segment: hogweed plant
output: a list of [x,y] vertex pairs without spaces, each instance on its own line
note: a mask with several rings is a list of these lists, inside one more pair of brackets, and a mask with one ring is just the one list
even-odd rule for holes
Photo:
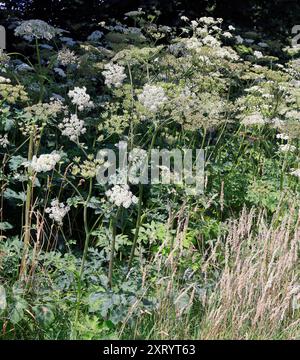
[[299,296],[297,267],[299,194],[299,134],[300,61],[294,51],[282,45],[282,53],[272,51],[274,43],[260,33],[244,32],[220,18],[204,17],[192,20],[182,15],[180,28],[159,25],[157,15],[150,15],[141,9],[126,14],[126,22],[99,23],[86,38],[78,42],[63,30],[40,20],[25,20],[15,27],[16,49],[10,53],[0,50],[0,150],[1,158],[0,181],[0,330],[2,338],[103,338],[107,337],[166,338],[290,338],[298,335],[297,310],[295,304]]

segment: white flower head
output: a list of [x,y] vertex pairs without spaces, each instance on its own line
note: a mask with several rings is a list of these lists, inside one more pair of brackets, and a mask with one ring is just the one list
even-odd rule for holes
[[217,22],[221,22],[220,19],[215,20],[213,17],[202,17],[199,19],[199,23],[200,22],[204,24],[210,26],[208,25],[213,25],[219,23]]
[[262,52],[258,51],[254,51],[254,56],[258,59],[263,58],[264,54],[263,56]]
[[142,93],[138,95],[138,99],[141,104],[148,110],[151,112],[156,113],[164,104],[168,99],[163,88],[159,86],[152,85],[146,84],[143,89]]
[[57,35],[62,33],[62,30],[54,27],[41,20],[26,20],[28,21],[23,21],[15,30],[15,35],[24,37],[25,40],[31,41],[34,39],[41,39],[50,40],[56,36]]
[[238,36],[235,36],[236,43],[239,44],[243,44],[244,40],[240,35],[236,35]]
[[247,116],[243,118],[242,123],[245,126],[261,125],[265,125],[266,123],[266,121],[261,114],[256,113]]
[[128,185],[126,184],[122,184],[124,185],[114,185],[111,190],[106,191],[106,197],[107,195],[109,201],[118,207],[124,206],[122,207],[127,208],[128,208],[133,204],[137,204],[138,202],[138,198],[132,194]]
[[58,63],[64,66],[75,64],[79,63],[78,62],[78,58],[75,54],[74,52],[67,48],[64,48],[58,52],[57,59]]
[[119,87],[120,87],[127,76],[126,76],[124,67],[117,64],[111,63],[109,63],[104,66],[105,70],[101,73],[104,75],[105,79],[105,83],[110,89],[112,86]]
[[294,152],[296,151],[296,147],[294,145],[286,144],[281,144],[283,145],[279,145],[279,151],[285,153],[290,152]]
[[0,76],[0,83],[3,83],[1,84],[6,83],[11,83],[11,80],[8,78],[7,78]]
[[90,99],[90,94],[89,96],[86,92],[86,87],[81,87],[83,88],[77,87],[73,88],[75,89],[69,91],[68,94],[69,97],[74,105],[78,106],[78,110],[81,111],[87,108],[91,108],[95,105],[93,103]]
[[134,17],[139,16],[145,14],[144,10],[143,12],[141,7],[140,9],[139,7],[139,9],[135,11],[131,11],[124,14],[126,16],[130,17]]
[[62,159],[61,158],[60,154],[54,151],[50,154],[43,154],[38,157],[37,156],[33,156],[32,161],[28,164],[26,165],[28,166],[34,171],[38,173],[41,172],[47,172],[53,170],[58,162]]
[[202,43],[205,45],[212,47],[216,47],[220,46],[220,42],[214,37],[210,35],[208,35],[202,39]]
[[198,26],[198,22],[194,20],[192,20],[191,23],[192,28],[196,28]]
[[58,125],[61,130],[63,135],[67,136],[71,141],[77,141],[80,135],[85,134],[86,132],[85,124],[83,120],[80,120],[76,114],[74,114],[69,117],[71,118],[64,118],[62,123]]
[[234,36],[228,31],[227,31],[223,33],[223,36],[226,38],[231,38]]
[[296,177],[300,178],[300,169],[297,169],[292,171],[291,170],[290,174]]
[[59,203],[58,199],[55,199],[51,201],[51,207],[46,208],[45,211],[45,212],[49,214],[49,218],[54,220],[54,221],[60,225],[64,224],[63,223],[63,219],[68,212],[70,211],[70,207],[62,203]]
[[183,21],[188,22],[189,20],[190,19],[186,16],[182,16],[179,18]]
[[289,136],[286,134],[280,133],[276,135],[277,140],[278,139],[285,140],[289,140]]
[[8,135],[6,134],[3,136],[0,135],[0,147],[5,148],[9,145]]

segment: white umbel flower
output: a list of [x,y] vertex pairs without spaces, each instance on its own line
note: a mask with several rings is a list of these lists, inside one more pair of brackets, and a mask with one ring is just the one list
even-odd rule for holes
[[205,45],[212,47],[218,47],[220,46],[220,42],[214,37],[210,35],[208,35],[202,39],[202,43]]
[[234,36],[228,31],[227,31],[223,33],[223,36],[226,38],[231,38]]
[[263,117],[263,116],[257,113],[255,113],[250,115],[249,115],[244,118],[243,117],[242,124],[245,126],[261,125],[265,125],[266,124],[266,120]]
[[137,204],[138,202],[138,198],[132,194],[128,185],[124,184],[125,185],[116,185],[111,189],[107,191],[106,192],[106,197],[107,195],[109,201],[118,207],[124,206],[122,207],[127,208],[128,208],[133,204]]
[[50,154],[43,154],[38,157],[34,156],[33,156],[32,160],[29,164],[30,168],[34,170],[36,172],[45,172],[53,170],[58,162],[59,162],[61,158],[60,154],[54,151]]
[[145,108],[151,112],[156,113],[164,104],[167,100],[164,90],[162,87],[153,85],[146,84],[143,89],[142,93],[138,95],[138,99],[140,102]]
[[276,135],[276,138],[282,140],[289,140],[289,136],[286,134],[280,133]]
[[11,80],[8,78],[7,78],[0,76],[0,83],[3,83],[1,84],[6,83],[11,83]]
[[290,152],[294,152],[296,151],[296,147],[293,145],[287,144],[283,144],[285,145],[279,145],[279,151],[285,153]]
[[63,49],[59,51],[57,55],[57,59],[58,63],[64,66],[75,64],[79,63],[78,62],[78,58],[74,52],[67,48],[63,48]]
[[243,44],[244,40],[240,35],[238,35],[234,38],[236,39],[236,43],[239,44]]
[[71,118],[64,118],[62,123],[58,125],[61,130],[63,135],[67,136],[71,141],[77,141],[80,135],[85,134],[86,132],[85,124],[83,120],[80,120],[76,114],[74,114],[69,117]]
[[62,33],[62,30],[54,27],[41,20],[26,20],[28,21],[23,21],[15,30],[15,35],[24,37],[25,40],[31,41],[34,39],[41,39],[50,40],[56,36],[57,35]]
[[90,99],[90,94],[89,96],[86,92],[86,87],[81,87],[83,88],[77,87],[73,88],[75,89],[69,91],[68,94],[69,97],[74,105],[78,106],[78,110],[81,111],[87,108],[91,108],[93,107],[93,103]]
[[117,64],[111,63],[109,63],[104,66],[105,70],[101,73],[104,75],[105,79],[105,83],[110,89],[112,86],[119,87],[120,87],[127,76],[126,76],[124,67]]
[[0,147],[5,148],[9,145],[8,135],[6,134],[3,136],[0,135]]
[[45,212],[49,214],[49,218],[54,220],[54,221],[60,225],[64,224],[63,223],[63,219],[68,212],[70,211],[70,207],[62,203],[59,203],[58,199],[55,199],[51,201],[51,207],[45,209]]
[[258,59],[263,58],[264,54],[263,56],[262,52],[258,51],[254,51],[254,56]]
[[296,177],[300,178],[300,169],[297,169],[292,171],[291,170],[290,174]]

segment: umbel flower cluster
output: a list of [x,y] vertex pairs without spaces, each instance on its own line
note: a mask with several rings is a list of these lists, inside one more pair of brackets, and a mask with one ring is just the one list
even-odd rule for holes
[[8,135],[6,134],[3,136],[0,135],[0,147],[6,148],[9,144]]
[[101,73],[104,75],[105,79],[105,84],[110,88],[113,86],[117,87],[117,88],[121,86],[124,80],[127,76],[125,73],[125,69],[124,67],[117,64],[111,63],[109,63],[104,66],[105,70]]
[[146,84],[143,89],[142,93],[138,95],[138,99],[143,106],[148,110],[153,113],[156,113],[164,104],[167,100],[167,97],[162,87],[159,86]]
[[111,190],[106,191],[106,195],[108,198],[108,200],[116,206],[119,207],[129,208],[132,204],[137,204],[138,202],[138,198],[132,194],[128,185],[124,184],[122,185],[114,185]]
[[78,58],[74,52],[68,48],[64,47],[66,48],[64,48],[58,52],[57,59],[58,63],[61,65],[66,66],[74,64],[77,64],[78,60]]
[[90,95],[85,91],[87,90],[86,87],[81,87],[83,88],[77,87],[73,88],[75,89],[69,91],[68,94],[68,95],[71,100],[73,104],[77,106],[79,111],[83,111],[84,109],[88,109],[93,107],[94,105],[92,101],[90,99]]
[[47,172],[53,170],[58,162],[62,159],[61,158],[60,154],[55,151],[50,154],[43,154],[38,157],[34,155],[31,162],[28,165],[32,170],[38,173],[41,172]]
[[71,141],[75,141],[76,142],[80,136],[81,135],[86,133],[86,130],[84,121],[79,119],[77,115],[78,114],[72,114],[69,118],[64,118],[62,122],[58,125],[61,130],[63,135],[67,136]]
[[49,218],[54,220],[58,225],[63,225],[63,219],[70,210],[70,207],[65,205],[64,203],[59,203],[59,199],[55,199],[51,201],[51,207],[46,208],[45,211],[45,212],[49,214]]
[[41,20],[29,20],[27,21],[23,21],[15,30],[15,34],[16,36],[20,36],[29,41],[31,41],[34,39],[39,39],[50,40],[56,36],[62,33],[62,30],[54,27]]

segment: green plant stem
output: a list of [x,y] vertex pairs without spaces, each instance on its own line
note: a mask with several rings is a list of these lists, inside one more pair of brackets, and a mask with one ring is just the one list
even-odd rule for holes
[[91,198],[93,186],[93,181],[91,177],[90,179],[89,186],[89,190],[87,198],[84,205],[83,214],[84,225],[85,233],[85,243],[84,248],[81,265],[79,277],[80,277],[80,283],[81,281],[81,280],[87,255],[89,243],[90,235],[90,231],[89,231],[87,215],[88,204]]
[[[33,174],[32,175],[32,171],[29,167],[28,172],[28,180],[26,194],[25,211],[25,215],[24,238],[24,246],[20,269],[20,277],[22,277],[26,271],[26,261],[30,240],[31,217],[30,214],[31,207],[32,189],[32,182],[31,177]],[[30,137],[28,151],[28,161],[31,161],[33,156],[33,151],[34,143],[33,134],[31,134]]]
[[[133,260],[136,247],[140,228],[141,224],[142,208],[143,186],[140,182],[139,187],[139,193],[138,212],[136,224],[135,233],[133,241],[132,247],[128,264],[127,275],[130,270]],[[155,128],[149,150],[148,151],[148,156],[150,155],[156,139],[158,129],[156,126]]]
[[139,232],[139,231],[141,224],[142,203],[143,191],[143,187],[141,183],[139,185],[139,193],[138,212],[136,224],[135,233],[131,250],[130,257],[128,263],[128,268],[127,273],[130,271],[137,243]]
[[111,248],[109,265],[108,278],[109,287],[112,288],[113,283],[112,279],[113,273],[114,257],[115,253],[115,247],[117,228],[117,223],[120,210],[120,208],[118,208],[116,215],[113,219],[112,217],[111,225],[112,235]]
[[89,190],[88,195],[84,204],[83,215],[85,234],[85,242],[80,269],[79,273],[78,282],[77,294],[76,305],[75,319],[74,322],[75,326],[75,330],[74,332],[72,331],[71,337],[72,339],[76,339],[77,335],[76,331],[79,317],[80,303],[81,298],[82,282],[82,277],[87,256],[89,243],[90,233],[88,226],[87,214],[88,204],[90,200],[92,193],[92,188],[93,182],[92,178],[90,178],[89,185]]

